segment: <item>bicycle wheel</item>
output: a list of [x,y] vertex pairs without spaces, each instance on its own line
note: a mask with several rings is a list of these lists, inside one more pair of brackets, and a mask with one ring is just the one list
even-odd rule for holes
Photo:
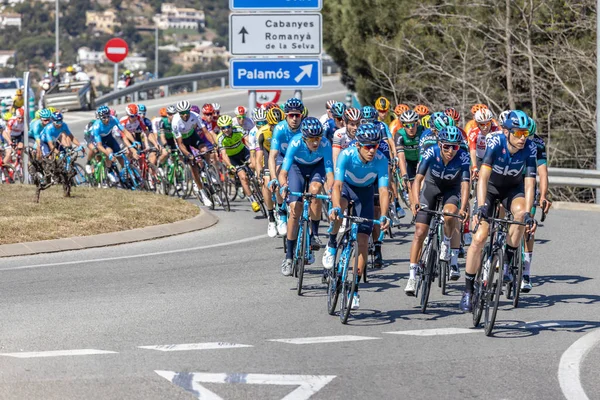
[[518,308],[520,292],[521,292],[521,284],[523,277],[523,242],[517,251],[517,253],[513,261],[514,265],[512,268],[513,270],[513,307]]
[[302,229],[300,229],[299,235],[298,239],[300,240],[299,245],[299,249],[300,253],[298,259],[297,267],[298,267],[297,275],[298,279],[297,286],[297,295],[301,296],[302,292],[302,288],[306,259],[307,243],[309,240],[308,236],[309,234],[308,225],[308,221],[302,221]]
[[254,195],[256,201],[259,203],[260,207],[262,213],[264,218],[267,218],[267,212],[261,188],[257,179],[253,176],[251,180],[252,184],[252,191]]
[[475,278],[472,303],[473,307],[473,317],[472,321],[474,327],[478,327],[481,320],[482,315],[486,299],[485,293],[485,289],[487,285],[487,281],[484,281],[484,265],[488,258],[488,246],[486,246],[482,253],[482,257],[481,266],[478,271]]
[[440,274],[438,284],[440,285],[441,289],[442,295],[446,295],[447,285],[447,281],[449,273],[449,265],[447,261],[439,261],[439,266]]
[[421,308],[421,312],[425,314],[427,306],[431,288],[432,282],[434,278],[435,269],[437,254],[436,250],[437,246],[437,235],[434,234],[427,247],[428,253],[423,273],[424,275],[421,284],[421,297],[420,302]]
[[356,241],[352,243],[352,247],[347,260],[348,266],[352,265],[352,268],[347,267],[346,276],[342,285],[342,296],[340,310],[340,317],[342,324],[346,324],[350,315],[351,307],[358,279],[358,245]]
[[337,247],[333,268],[328,273],[328,281],[327,304],[328,312],[330,315],[334,315],[340,292],[342,283],[341,279],[343,266],[339,264],[342,263],[341,255],[344,250],[346,235],[343,235]]
[[87,177],[87,175],[82,167],[78,164],[74,164],[73,168],[74,168],[76,173],[73,177],[73,181],[76,187],[77,186],[90,186],[90,184],[86,177]]
[[182,198],[184,199],[189,198],[193,191],[194,180],[191,167],[189,164],[185,164],[184,168],[183,169],[183,179],[182,183],[183,187],[183,193]]
[[502,249],[497,249],[492,258],[492,262],[489,271],[488,283],[485,294],[486,298],[484,318],[484,328],[486,336],[490,336],[494,326],[502,290],[503,258],[504,258]]

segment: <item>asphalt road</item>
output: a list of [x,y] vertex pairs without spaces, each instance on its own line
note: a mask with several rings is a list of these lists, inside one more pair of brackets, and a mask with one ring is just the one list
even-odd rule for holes
[[[305,295],[296,296],[294,279],[280,275],[281,240],[266,237],[266,220],[255,217],[246,201],[236,203],[232,213],[216,212],[221,221],[213,228],[172,238],[113,247],[0,260],[0,398],[87,399],[282,399],[419,399],[600,399],[600,307],[597,229],[600,213],[553,210],[539,232],[534,261],[534,291],[522,297],[521,306],[514,310],[505,300],[502,304],[494,337],[485,337],[481,329],[471,329],[471,316],[460,313],[457,308],[464,279],[452,284],[446,297],[434,287],[427,314],[420,313],[416,299],[404,296],[412,228],[405,226],[384,247],[385,268],[371,272],[369,284],[361,285],[361,309],[354,313],[347,326],[326,312],[325,285],[320,283],[320,255],[307,272]],[[308,107],[317,110],[328,97],[343,98],[343,88],[335,82],[326,82],[323,91],[306,93]],[[219,98],[225,111],[237,105],[235,96]],[[76,119],[81,114],[71,114],[66,117]]]

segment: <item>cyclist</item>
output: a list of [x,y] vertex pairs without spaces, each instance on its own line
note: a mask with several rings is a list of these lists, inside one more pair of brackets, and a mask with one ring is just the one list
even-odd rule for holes
[[[343,215],[343,211],[347,208],[349,201],[353,202],[353,212],[356,216],[367,219],[374,219],[374,198],[379,197],[381,208],[386,210],[389,205],[388,180],[388,163],[386,159],[378,150],[382,137],[380,128],[370,123],[359,125],[356,134],[356,140],[355,145],[344,149],[339,156],[335,172],[335,179],[332,191],[332,208],[329,214],[330,221],[334,221],[334,226],[328,242],[323,261],[324,268],[330,269],[334,266],[335,254],[337,247],[337,235]],[[358,247],[358,276],[362,276],[362,271],[366,266],[369,238],[372,232],[373,223],[361,223],[358,227],[357,243]],[[360,305],[360,298],[357,290],[352,301],[351,309],[358,309]],[[380,229],[388,229],[389,221],[386,216],[382,216]]]
[[177,146],[190,163],[193,177],[196,186],[195,190],[199,191],[202,201],[204,205],[210,207],[212,202],[203,186],[200,178],[199,169],[191,149],[192,147],[201,152],[207,150],[206,142],[199,136],[198,132],[202,130],[202,123],[197,114],[191,112],[191,104],[184,100],[177,103],[176,110],[178,114],[174,115],[171,124],[173,134],[176,140]]
[[413,110],[418,114],[422,125],[423,124],[424,124],[423,120],[426,116],[431,114],[430,108],[422,104],[419,104],[415,106]]
[[332,145],[332,159],[335,167],[338,156],[342,150],[348,148],[351,142],[355,140],[355,135],[362,118],[361,110],[354,108],[348,108],[344,114],[344,127],[337,130],[334,134]]
[[334,103],[335,105],[336,101],[337,100],[327,100],[326,103],[326,113],[322,115],[319,119],[322,124],[323,124],[330,119],[333,118],[330,110]]
[[246,133],[250,132],[250,130],[254,128],[255,125],[251,118],[250,118],[246,116],[247,112],[246,108],[242,106],[238,106],[236,109],[236,117],[234,123],[236,126],[240,126]]
[[[252,118],[253,126],[247,133],[247,146],[250,151],[253,164],[257,170],[255,172],[262,172],[258,170],[259,166],[257,162],[256,153],[259,147],[257,141],[257,133],[260,127],[267,125],[266,116],[266,110],[259,108],[255,108],[252,112]],[[257,176],[261,176],[259,173]]]
[[214,119],[215,110],[212,104],[207,103],[203,105],[202,110],[202,121],[205,128],[209,134],[212,139],[212,143],[216,143],[216,139],[218,132],[218,127],[216,121],[218,120]]
[[493,115],[489,109],[485,108],[480,108],[474,115],[475,126],[467,133],[472,168],[472,179],[477,179],[481,163],[486,150],[486,137],[491,133],[500,131],[500,129],[493,121]]
[[[432,216],[423,210],[434,210],[437,198],[441,197],[443,204],[443,211],[455,214],[459,213],[465,218],[469,197],[470,182],[469,154],[459,147],[463,137],[457,127],[450,126],[440,129],[438,137],[438,143],[430,147],[424,152],[423,157],[418,166],[417,174],[414,181],[411,193],[411,205],[413,214],[416,215],[415,234],[411,247],[410,256],[409,279],[405,288],[405,293],[410,296],[415,295],[416,285],[416,275],[419,268],[419,259],[422,245],[427,235]],[[440,260],[450,261],[451,255],[451,238],[458,222],[455,218],[444,217],[444,236],[440,246]],[[457,265],[453,265],[451,271],[451,278],[458,279],[459,273]]]
[[[396,142],[396,148],[398,160],[398,166],[405,186],[404,188],[410,197],[411,182],[415,179],[419,157],[419,142],[424,130],[423,126],[419,124],[419,115],[413,110],[407,110],[401,114],[399,119],[403,126],[398,132]],[[399,203],[396,203],[396,208],[399,215],[405,214]]]
[[47,109],[45,108],[39,111],[39,119],[36,119],[30,123],[29,130],[29,135],[34,138],[37,157],[38,159],[42,156],[41,139],[41,133],[45,126],[47,126],[50,122],[52,117],[52,113]]
[[[148,140],[144,143],[142,142],[145,147],[149,148],[151,144],[152,146],[159,151],[159,155],[160,159],[166,160],[168,156],[167,152],[161,145],[159,141],[159,133],[154,126],[154,122],[146,117],[147,111],[147,107],[143,104],[138,104],[138,112],[139,116],[142,120],[147,129],[146,135]],[[151,164],[157,165],[157,154],[151,151],[148,155],[148,160]]]
[[12,149],[15,145],[18,150],[23,150],[24,134],[24,108],[21,107],[16,110],[15,115],[7,121],[6,128],[3,132],[4,139],[8,145],[5,148],[5,156],[3,162],[5,166],[10,165],[13,150]]
[[12,105],[9,111],[13,114],[15,114],[16,110],[22,107],[24,107],[24,102],[25,102],[23,93],[23,89],[20,88],[16,90],[15,95],[12,100]]
[[[331,144],[323,135],[323,126],[317,118],[309,117],[302,121],[299,134],[295,135],[289,142],[284,160],[278,178],[282,194],[288,191],[297,192],[304,192],[305,179],[310,180],[309,191],[314,194],[318,194],[322,191],[324,180],[326,188],[331,188],[333,184],[333,168]],[[292,272],[291,268],[294,250],[297,238],[299,221],[302,211],[302,198],[289,194],[288,201],[289,218],[288,222],[286,257],[282,264],[282,275],[289,276]],[[318,235],[318,229],[321,216],[321,201],[313,199],[310,209],[311,228],[310,237],[310,259],[306,262],[311,265],[314,261],[313,251],[315,248],[315,240]]]
[[378,98],[375,102],[375,108],[378,114],[378,120],[387,125],[389,130],[390,125],[395,119],[395,115],[390,112],[390,101],[386,98],[382,96]]
[[[52,123],[45,126],[40,135],[42,150],[42,155],[45,156],[56,150],[62,150],[62,148],[70,147],[73,145],[80,146],[79,142],[72,134],[68,126],[63,120],[63,115],[58,111],[53,113],[51,117]],[[54,145],[59,142],[61,146],[57,149]],[[85,151],[82,146],[82,150]]]
[[344,122],[343,117],[347,107],[344,103],[340,102],[336,102],[330,107],[329,112],[333,118],[327,120],[323,125],[324,132],[324,136],[332,143],[335,132],[339,129],[344,128]]
[[[152,132],[154,132],[160,139],[160,129],[159,125],[163,118],[167,117],[167,107],[163,107],[159,109],[159,115],[153,118],[151,121]],[[164,146],[164,142],[159,142]]]
[[[500,201],[505,209],[513,214],[515,221],[531,224],[527,231],[533,233],[536,227],[536,223],[530,213],[534,203],[536,172],[536,144],[527,139],[529,132],[529,118],[523,111],[513,110],[508,115],[504,123],[502,132],[491,134],[487,141],[486,151],[482,162],[477,189],[477,198],[478,212],[473,218],[474,227],[479,224],[479,229],[474,234],[467,255],[465,275],[465,289],[459,307],[463,311],[472,311],[471,299],[474,285],[474,280],[481,261],[481,253],[487,239],[489,226],[485,219],[491,217],[496,200]],[[512,262],[525,229],[518,225],[511,225],[507,237],[507,242],[505,258],[505,281],[509,282],[511,278],[508,274],[507,267]]]
[[[128,131],[132,133],[134,137],[132,142],[137,142],[146,145],[147,141],[148,128],[145,124],[142,117],[139,116],[139,110],[137,104],[128,104],[126,107],[126,115],[121,118],[120,121],[121,125],[125,127]],[[135,151],[134,153],[134,157],[138,157]]]
[[177,148],[176,140],[173,131],[172,126],[172,122],[174,117],[177,113],[176,106],[171,105],[165,108],[165,116],[161,118],[157,126],[157,131],[160,136],[161,143],[164,145],[166,151],[162,154],[158,161],[159,165],[159,169],[162,175],[164,175],[164,171],[162,167],[166,161],[169,155],[169,151],[173,149]]
[[[537,134],[537,124],[531,117],[528,128],[530,133],[531,141],[536,145],[537,163],[537,173],[539,177],[539,188],[535,191],[539,191],[539,201],[537,202],[543,209],[544,214],[548,212],[552,203],[547,199],[548,189],[548,179],[547,156],[545,141]],[[524,293],[528,293],[532,290],[531,279],[531,267],[533,251],[535,239],[535,235],[533,233],[527,242],[525,242],[525,249],[523,260],[523,278],[520,284],[521,289]],[[535,217],[535,207],[531,214]]]
[[419,141],[419,154],[421,158],[425,150],[429,147],[438,143],[437,135],[439,130],[436,128],[435,121],[439,119],[443,124],[443,126],[448,125],[453,124],[453,120],[449,117],[445,116],[443,112],[435,112],[431,114],[429,121],[429,129],[424,130]]
[[477,124],[474,118],[476,113],[480,110],[483,109],[488,109],[487,105],[481,103],[477,103],[472,106],[470,111],[472,116],[472,119],[467,122],[464,128],[468,135],[469,131],[474,128],[478,125]]
[[302,119],[302,115],[304,108],[302,101],[296,98],[289,98],[284,105],[285,119],[277,124],[273,129],[272,134],[271,149],[269,153],[268,165],[271,176],[271,180],[269,183],[269,189],[275,193],[279,212],[279,223],[277,229],[279,234],[282,235],[288,232],[287,224],[286,220],[287,216],[285,209],[283,207],[283,199],[279,192],[276,188],[278,184],[277,180],[280,168],[288,148],[288,143],[294,135],[298,133]]
[[392,134],[395,138],[396,133],[403,127],[400,117],[403,113],[411,109],[410,108],[409,106],[405,104],[398,104],[394,109],[394,113],[396,117],[391,123],[389,127]]
[[[131,146],[134,141],[133,135],[122,125],[117,118],[111,115],[110,109],[106,106],[100,106],[96,111],[98,118],[93,124],[91,131],[97,150],[106,155],[106,166],[108,170],[112,164],[113,154],[121,150],[120,145],[113,135],[113,131],[121,136],[127,147]],[[130,153],[128,149],[126,153]]]

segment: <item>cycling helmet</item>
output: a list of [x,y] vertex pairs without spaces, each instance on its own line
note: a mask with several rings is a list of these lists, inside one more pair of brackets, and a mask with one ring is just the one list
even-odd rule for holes
[[252,118],[255,123],[260,122],[266,121],[267,119],[267,112],[263,109],[259,108],[255,108],[252,113],[253,117]]
[[214,108],[212,104],[207,103],[203,105],[202,109],[202,113],[205,114],[211,114],[215,112]]
[[326,103],[326,108],[327,110],[331,109],[331,108],[336,102],[336,100],[327,100]]
[[436,130],[434,122],[436,118],[445,116],[446,115],[442,112],[435,112],[431,114],[431,117],[429,121],[429,128],[431,129]]
[[166,117],[167,115],[167,108],[165,107],[159,109],[159,116],[162,117]]
[[347,122],[351,121],[353,122],[357,122],[361,120],[362,116],[361,112],[359,109],[351,107],[351,108],[346,109],[345,113],[344,114],[344,120]]
[[144,116],[147,112],[147,109],[145,105],[143,104],[138,104],[138,109],[140,114],[144,114]]
[[302,118],[305,118],[309,116],[309,111],[308,107],[305,106],[303,111],[302,114]]
[[191,111],[197,114],[200,114],[200,109],[197,105],[193,105],[190,107],[190,111]]
[[97,117],[109,116],[110,114],[110,110],[108,106],[107,106],[104,105],[97,108],[96,113],[99,116]]
[[179,102],[178,102],[176,106],[177,112],[182,113],[180,112],[185,112],[190,111],[191,107],[191,106],[189,102],[184,100]]
[[492,120],[493,116],[493,115],[489,109],[485,108],[484,108],[477,111],[474,116],[474,120],[478,123],[486,123]]
[[510,110],[506,110],[502,112],[501,112],[499,116],[499,121],[500,125],[504,126],[504,124],[508,115],[510,112]]
[[213,108],[217,111],[220,111],[221,107],[220,103],[212,103]]
[[419,120],[419,116],[415,111],[408,109],[410,110],[405,111],[401,114],[399,118],[402,123],[411,123],[416,122]]
[[268,111],[269,110],[272,108],[277,108],[279,107],[277,103],[271,102],[269,102],[262,105],[261,104],[261,108],[262,108]]
[[7,112],[2,115],[2,118],[6,121],[10,120],[12,117],[12,113],[8,112]]
[[46,108],[45,108],[39,111],[39,118],[44,119],[49,119],[52,117],[52,113]]
[[427,129],[431,129],[430,128],[431,115],[426,115],[420,119],[420,125]]
[[453,126],[448,126],[440,130],[438,134],[438,138],[439,142],[446,143],[456,144],[460,144],[462,140],[462,136],[461,132],[457,127]]
[[445,114],[452,118],[457,123],[461,122],[460,121],[460,113],[455,109],[451,107],[444,109],[444,114]]
[[528,129],[529,123],[529,118],[526,113],[520,110],[512,110],[507,116],[505,121],[503,127],[509,130]]
[[52,107],[47,107],[50,112],[53,113],[58,110],[55,109],[57,108]]
[[292,112],[296,112],[303,113],[304,110],[304,106],[301,100],[297,98],[289,98],[284,105],[284,110],[283,110],[286,114]]
[[532,136],[535,135],[537,130],[537,125],[534,119],[533,118],[529,118],[530,122],[529,123],[528,129],[531,137]]
[[368,122],[374,122],[378,119],[377,111],[374,107],[370,106],[364,106],[362,109],[362,119]]
[[335,118],[343,118],[345,112],[347,108],[345,104],[341,102],[336,102],[331,108],[331,115]]
[[398,104],[394,109],[394,113],[398,116],[399,116],[406,111],[410,110],[410,108],[408,105],[404,104]]
[[378,144],[381,140],[381,132],[378,126],[372,123],[366,123],[359,126],[355,135],[356,140],[361,144]]
[[57,111],[52,114],[52,118],[51,116],[53,122],[61,122],[63,121],[63,117],[62,113],[61,113]]
[[126,114],[131,117],[134,117],[138,115],[139,110],[137,105],[135,104],[130,104],[126,106]]
[[430,125],[432,122],[434,126],[437,131],[441,131],[442,129],[456,125],[454,119],[444,114],[435,117],[430,120]]
[[308,117],[303,120],[301,124],[300,129],[304,138],[313,138],[322,136],[323,132],[323,126],[317,118],[313,117]]
[[426,116],[424,115],[430,114],[430,109],[426,106],[422,104],[419,104],[415,106],[414,111],[421,117]]
[[177,110],[175,106],[171,105],[166,108],[167,115],[173,115],[177,113]]
[[389,110],[390,106],[390,101],[386,98],[382,96],[383,97],[379,97],[375,102],[375,107],[377,111],[383,111],[387,112]]
[[242,106],[238,106],[236,109],[236,115],[238,115],[245,116],[247,112],[246,108]]
[[267,112],[266,117],[268,124],[273,125],[277,125],[277,124],[285,119],[285,115],[283,111],[279,108],[275,107],[270,109]]
[[476,104],[471,107],[471,113],[473,116],[477,113],[476,112],[482,109],[488,109],[487,105],[480,103]]
[[25,112],[23,107],[21,107],[16,110],[16,117],[19,118],[24,118]]
[[232,126],[233,124],[233,119],[228,115],[223,115],[219,117],[217,121],[217,125],[222,128],[225,127]]
[[15,95],[18,96],[22,96],[23,94],[23,90],[21,89],[17,89]]

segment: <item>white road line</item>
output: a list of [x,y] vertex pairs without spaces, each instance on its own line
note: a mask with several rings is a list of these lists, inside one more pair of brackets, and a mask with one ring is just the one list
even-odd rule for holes
[[575,342],[564,352],[559,363],[558,378],[562,392],[567,400],[589,400],[582,386],[580,378],[580,369],[582,362],[590,350],[600,342],[600,329],[596,329],[582,337]]
[[45,358],[49,357],[70,356],[98,355],[101,354],[118,354],[118,352],[101,350],[93,349],[76,349],[72,350],[60,350],[52,351],[30,352],[4,353],[0,353],[0,356],[4,356],[18,358]]
[[202,350],[221,349],[238,348],[242,348],[253,347],[252,345],[238,344],[234,343],[218,342],[210,342],[208,343],[202,343],[180,344],[166,345],[144,346],[138,346],[139,348],[160,351],[164,352],[179,351]]
[[259,240],[267,237],[267,234],[221,243],[210,245],[193,247],[184,249],[180,249],[157,252],[132,255],[96,259],[82,260],[64,262],[40,264],[21,266],[17,267],[1,268],[0,271],[8,271],[28,269],[57,266],[74,265],[88,263],[94,263],[112,261],[146,257],[151,257],[159,255],[174,254],[221,247],[229,246],[233,244],[239,244]]
[[375,337],[370,337],[347,335],[342,335],[338,336],[313,337],[303,338],[279,339],[272,339],[267,341],[277,342],[300,345],[305,344],[332,343],[339,342],[347,342],[356,341],[371,340],[382,339]]
[[449,335],[458,334],[477,333],[481,333],[482,331],[477,329],[455,328],[438,328],[436,329],[410,330],[404,331],[400,331],[384,332],[382,333],[389,334],[403,335],[420,336],[426,336]]

